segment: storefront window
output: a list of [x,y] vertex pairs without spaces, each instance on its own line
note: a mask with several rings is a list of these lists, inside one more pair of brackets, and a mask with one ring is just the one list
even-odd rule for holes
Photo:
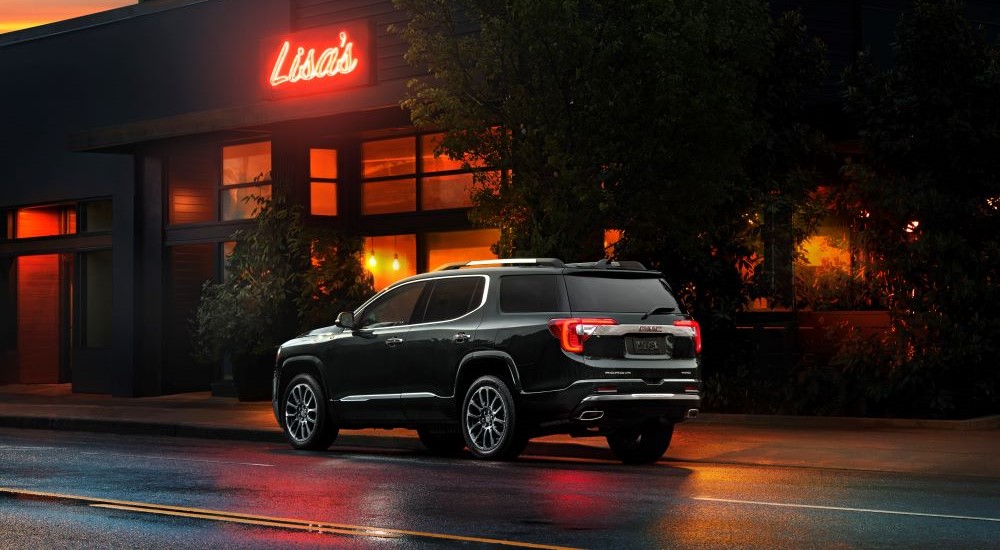
[[71,204],[53,205],[32,207],[17,209],[13,228],[16,239],[74,234],[77,232],[76,221],[76,204]]
[[469,173],[426,177],[422,178],[422,209],[427,210],[472,207],[472,197],[473,175]]
[[310,211],[311,215],[337,216],[337,151],[333,149],[310,149]]
[[443,134],[430,134],[421,136],[421,151],[422,168],[424,172],[437,172],[461,170],[463,168],[462,161],[452,159],[446,155],[435,156],[435,151],[441,140]]
[[4,230],[0,237],[2,240],[6,240],[14,238],[14,214],[12,211],[2,212],[4,225],[3,226]]
[[[401,138],[366,142],[362,144],[362,159],[364,183],[362,189],[362,214],[382,214],[415,211],[417,206],[416,191],[416,137]],[[395,176],[409,176],[403,179]]]
[[83,204],[84,224],[83,231],[92,232],[112,230],[113,214],[112,201],[108,199],[87,202]]
[[221,250],[222,256],[220,263],[222,267],[221,273],[223,282],[226,280],[228,273],[228,263],[236,248],[236,241],[226,241],[222,243]]
[[605,256],[609,258],[614,257],[616,247],[618,243],[623,237],[623,231],[619,229],[605,229],[603,236],[603,245]]
[[481,229],[475,230],[427,233],[425,236],[427,267],[432,270],[448,263],[487,259],[492,259],[497,257],[491,250],[491,246],[499,241],[500,235],[498,229]]
[[362,146],[363,177],[366,179],[393,176],[412,175],[416,173],[416,142],[414,137],[401,138],[366,142]]
[[473,175],[463,169],[462,162],[453,160],[446,156],[435,156],[434,152],[443,134],[430,134],[418,137],[410,137],[366,142],[362,144],[363,178],[363,214],[382,214],[430,210],[465,208],[472,207]]
[[416,207],[415,179],[411,178],[403,180],[391,180],[365,183],[363,187],[363,214],[382,214],[415,211]]
[[417,273],[417,267],[416,234],[404,234],[402,235],[395,235],[371,237],[365,238],[365,266],[373,273],[375,290],[382,290],[394,282]]
[[222,186],[221,194],[222,220],[247,219],[253,217],[257,204],[251,197],[257,196],[269,198],[271,194],[271,142],[265,141],[223,147],[223,156],[221,180]]

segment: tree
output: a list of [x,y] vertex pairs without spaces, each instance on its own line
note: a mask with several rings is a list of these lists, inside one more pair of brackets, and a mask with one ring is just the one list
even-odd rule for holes
[[570,261],[601,257],[601,230],[624,229],[624,239],[616,245],[614,253],[665,271],[689,307],[706,316],[715,311],[729,318],[748,298],[736,264],[753,249],[756,229],[750,226],[764,200],[780,191],[791,204],[801,201],[809,181],[805,167],[817,137],[802,121],[804,95],[823,75],[823,45],[807,37],[801,18],[794,14],[772,23],[765,4],[754,0],[645,0],[630,2],[603,0],[395,0],[413,19],[400,31],[409,44],[408,61],[429,71],[411,83],[411,94],[403,103],[417,125],[446,131],[440,151],[479,169],[472,218],[481,224],[501,228],[500,256],[556,256]]
[[847,110],[859,119],[867,157],[863,166],[854,171],[855,183],[841,200],[844,209],[855,218],[860,245],[871,273],[881,278],[891,317],[892,331],[847,360],[848,368],[868,368],[875,372],[869,386],[872,405],[896,414],[978,414],[996,411],[998,380],[996,360],[1000,345],[1000,154],[1000,51],[963,17],[963,5],[957,2],[921,2],[901,19],[897,30],[896,65],[882,71],[865,55],[847,75]]
[[[661,236],[682,248],[710,223],[712,209],[725,200],[729,176],[737,172],[752,135],[750,108],[755,79],[768,52],[761,37],[767,24],[767,10],[757,1],[646,0],[626,3],[610,0],[397,0],[397,5],[414,16],[401,32],[410,45],[407,60],[428,70],[428,76],[411,82],[411,96],[404,102],[416,125],[446,130],[440,151],[480,168],[473,218],[482,224],[501,228],[500,255],[558,256],[570,261],[601,257],[601,231],[606,228],[620,228],[643,242]],[[653,260],[666,266],[678,256]],[[664,226],[665,212],[674,223]]]
[[252,364],[259,358],[272,359],[277,346],[306,330],[332,324],[338,312],[355,308],[373,292],[372,275],[363,268],[363,239],[327,230],[307,227],[302,218],[302,208],[298,205],[290,206],[280,194],[272,198],[250,197],[256,204],[253,228],[236,231],[231,237],[236,243],[233,253],[227,260],[224,280],[219,283],[206,282],[191,326],[196,359],[207,364],[219,360],[228,353],[235,365]]

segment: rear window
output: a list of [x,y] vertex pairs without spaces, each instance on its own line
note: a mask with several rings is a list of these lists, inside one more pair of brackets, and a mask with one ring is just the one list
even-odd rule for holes
[[679,309],[676,301],[661,279],[649,278],[630,278],[580,275],[567,275],[565,279],[572,311],[639,312],[645,313],[656,307],[664,306]]
[[562,312],[567,311],[563,304],[562,291],[558,275],[537,274],[539,275],[520,275],[502,276],[500,283],[500,298],[499,303],[501,311],[507,313]]

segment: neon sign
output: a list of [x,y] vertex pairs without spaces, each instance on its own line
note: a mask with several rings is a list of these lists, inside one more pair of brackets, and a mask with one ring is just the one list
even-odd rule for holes
[[290,34],[269,37],[262,41],[260,51],[261,56],[260,81],[264,97],[274,99],[336,91],[373,84],[375,62],[372,23],[367,20],[356,20],[329,26],[307,29]]
[[286,62],[290,48],[290,41],[284,41],[271,73],[270,84],[275,87],[285,83],[291,83],[351,73],[357,68],[359,61],[353,55],[354,42],[348,40],[348,34],[342,30],[339,34],[339,45],[326,48],[316,59],[316,49],[298,46],[296,54],[286,69]]

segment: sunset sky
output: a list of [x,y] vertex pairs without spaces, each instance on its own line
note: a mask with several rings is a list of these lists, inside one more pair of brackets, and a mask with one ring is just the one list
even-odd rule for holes
[[8,32],[52,22],[67,19],[131,4],[135,4],[137,0],[0,0],[0,33]]

